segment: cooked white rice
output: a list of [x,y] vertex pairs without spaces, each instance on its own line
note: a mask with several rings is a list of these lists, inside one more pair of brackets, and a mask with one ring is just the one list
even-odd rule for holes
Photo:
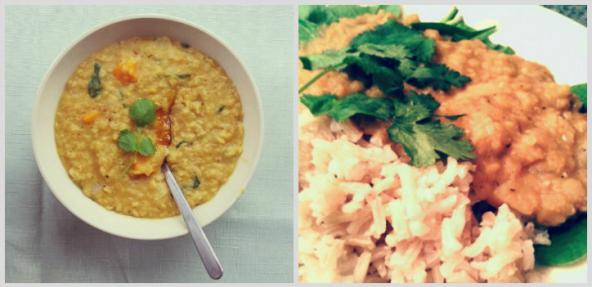
[[304,282],[520,282],[525,281],[525,273],[534,267],[533,224],[524,225],[506,205],[501,205],[496,214],[489,212],[484,214],[481,223],[477,222],[472,214],[468,195],[474,166],[469,162],[458,163],[454,158],[427,168],[416,168],[406,163],[408,159],[398,156],[383,133],[378,132],[368,141],[362,139],[362,134],[349,123],[338,124],[323,117],[314,118],[304,109],[300,117],[300,185],[302,190],[299,195],[299,281]]

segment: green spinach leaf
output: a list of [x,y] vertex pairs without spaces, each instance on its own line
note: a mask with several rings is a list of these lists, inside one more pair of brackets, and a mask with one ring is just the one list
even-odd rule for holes
[[571,87],[571,91],[582,103],[583,104],[581,110],[580,108],[580,112],[585,113],[587,112],[587,84],[585,83],[583,84],[575,85]]
[[566,265],[577,261],[585,257],[587,253],[587,223],[586,212],[569,220],[565,223],[557,227],[553,227],[548,229],[549,236],[551,241],[551,245],[535,245],[535,262],[540,265],[551,266]]
[[506,54],[515,54],[515,52],[512,48],[498,44],[493,43],[489,38],[489,37],[498,30],[496,26],[492,26],[479,30],[472,27],[465,23],[464,19],[460,16],[458,16],[458,10],[455,6],[450,13],[440,22],[419,22],[411,24],[411,28],[421,31],[428,29],[433,29],[438,31],[442,36],[449,37],[452,41],[471,40],[480,40],[491,49],[499,51]]

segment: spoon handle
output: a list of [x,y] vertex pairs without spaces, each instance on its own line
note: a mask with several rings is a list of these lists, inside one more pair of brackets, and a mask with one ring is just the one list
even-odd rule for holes
[[165,160],[161,168],[169,188],[173,196],[185,222],[192,237],[200,257],[209,275],[213,279],[220,279],[223,274],[223,268],[203,230],[196,221],[193,215],[192,210],[185,198],[181,189],[177,183],[175,178],[168,165]]

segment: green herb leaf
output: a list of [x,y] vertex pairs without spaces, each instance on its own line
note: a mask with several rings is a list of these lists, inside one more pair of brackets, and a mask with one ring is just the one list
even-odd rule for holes
[[118,138],[118,147],[127,152],[135,152],[137,148],[137,139],[135,135],[130,131],[126,129],[121,131],[120,132]]
[[437,90],[441,90],[446,91],[450,90],[451,86],[458,87],[462,87],[469,83],[471,79],[455,71],[450,69],[446,66],[441,64],[427,64],[427,65],[419,67],[412,72],[407,81],[411,84],[419,88],[424,88],[430,86]]
[[134,102],[129,108],[130,117],[131,117],[138,127],[142,127],[146,125],[150,124],[154,122],[156,117],[156,108],[155,103],[148,99],[139,99]]
[[366,43],[368,44],[363,44],[358,47],[358,51],[365,54],[382,58],[393,59],[397,59],[395,60],[402,61],[410,58],[413,56],[408,50],[405,46],[397,44],[378,44]]
[[438,108],[439,105],[430,94],[422,95],[411,93],[403,99],[395,99],[395,115],[393,119],[393,123],[387,130],[391,140],[402,145],[406,152],[411,158],[413,165],[421,167],[432,165],[439,159],[443,158],[442,154],[461,160],[474,159],[473,148],[469,142],[463,139],[463,130],[451,124],[441,122],[436,118],[432,117],[432,113]]
[[137,152],[144,156],[151,156],[155,154],[156,149],[152,141],[149,137],[143,137],[139,143],[137,147]]
[[447,22],[453,20],[455,18],[459,11],[457,7],[454,6],[446,17],[445,17],[439,22]]
[[360,93],[350,95],[337,99],[336,95],[325,94],[327,95],[317,96],[305,95],[300,98],[300,100],[304,105],[308,107],[312,114],[316,116],[327,115],[337,121],[341,122],[356,115],[365,115],[384,120],[389,119],[393,114],[392,100],[382,97],[376,98],[372,98]]
[[300,43],[304,43],[309,41],[313,39],[318,36],[317,31],[318,27],[319,26],[311,22],[301,19],[298,20],[298,25],[299,41]]
[[[402,94],[404,81],[421,89],[430,86],[437,90],[449,91],[451,87],[463,87],[471,79],[441,64],[430,63],[435,47],[435,42],[431,39],[426,37],[420,32],[392,20],[372,30],[361,34],[353,39],[349,48],[336,51],[329,51],[316,55],[301,56],[300,59],[305,69],[325,69],[319,75],[324,75],[327,71],[341,69],[346,72],[351,79],[362,81],[367,88],[375,84],[388,96],[398,95]],[[316,76],[298,91],[302,91],[321,76]]]
[[198,176],[194,176],[192,184],[192,188],[196,189],[199,188],[200,184],[201,184],[200,180]]
[[585,83],[583,84],[575,85],[571,87],[571,92],[581,101],[583,105],[581,109],[580,108],[580,112],[585,113],[587,112],[587,84]]
[[[460,160],[474,159],[473,148],[469,142],[463,139],[463,130],[449,123],[440,122],[438,118],[446,116],[433,115],[440,104],[429,94],[422,95],[414,92],[410,92],[403,98],[369,97],[364,94],[358,93],[340,98],[329,94],[320,96],[304,95],[299,99],[315,116],[326,115],[340,122],[357,115],[364,115],[383,120],[393,119],[393,123],[387,130],[391,140],[402,145],[415,166],[428,166],[447,155]],[[450,119],[454,120],[463,115],[450,115]]]
[[323,69],[325,68],[342,64],[345,59],[349,56],[355,56],[359,54],[355,53],[351,53],[344,50],[332,50],[326,51],[320,54],[313,55],[303,56],[299,58],[303,65],[303,69],[310,70]]
[[442,36],[449,37],[452,41],[471,40],[480,40],[491,49],[499,51],[506,54],[514,54],[515,52],[512,48],[491,42],[489,37],[498,30],[496,26],[492,26],[479,30],[467,25],[462,17],[457,15],[458,14],[458,10],[455,6],[450,13],[440,22],[419,22],[411,24],[411,28],[421,31],[428,29],[433,29],[438,31]]
[[101,92],[102,90],[102,86],[100,78],[100,73],[101,65],[95,62],[94,67],[94,71],[88,84],[87,90],[90,97],[93,98],[97,97]]
[[348,65],[345,70],[350,78],[360,80],[368,87],[374,84],[380,88],[385,95],[396,95],[402,93],[403,89],[403,78],[400,72],[396,69],[391,68],[378,58],[366,55],[362,55],[358,57],[347,57],[344,62]]
[[577,261],[585,257],[587,253],[587,223],[586,212],[569,220],[565,223],[557,227],[548,228],[549,237],[550,235],[551,245],[535,245],[535,260],[537,264],[548,266],[566,265]]
[[395,103],[394,120],[398,122],[415,122],[430,118],[440,105],[430,94],[418,94],[411,90],[403,99],[395,99]]
[[434,40],[426,37],[420,32],[413,30],[408,27],[401,24],[394,20],[389,20],[384,24],[375,28],[375,29],[361,34],[357,36],[352,40],[351,45],[352,49],[357,49],[364,44],[397,45],[403,45],[407,50],[413,54],[415,59],[422,62],[427,62],[431,60],[435,50],[435,44]]

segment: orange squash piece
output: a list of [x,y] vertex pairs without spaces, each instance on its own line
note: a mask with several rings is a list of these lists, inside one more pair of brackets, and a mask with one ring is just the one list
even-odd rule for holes
[[91,124],[95,121],[99,114],[99,111],[94,110],[85,114],[81,117],[81,121],[85,124]]
[[113,74],[121,84],[126,84],[133,83],[137,81],[137,62],[133,59],[128,59],[115,66],[117,67],[113,70]]

